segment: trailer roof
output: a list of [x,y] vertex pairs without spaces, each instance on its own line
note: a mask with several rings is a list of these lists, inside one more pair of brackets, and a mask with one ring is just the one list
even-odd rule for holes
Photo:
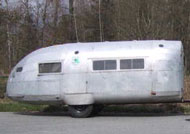
[[[56,45],[44,48],[39,49],[33,52],[24,58],[21,62],[31,62],[35,62],[41,60],[51,60],[62,59],[67,56],[74,54],[75,51],[82,52],[88,54],[90,58],[94,56],[98,57],[102,55],[106,55],[106,53],[110,53],[109,54],[113,52],[112,56],[119,55],[123,53],[129,52],[133,54],[138,54],[138,52],[143,50],[144,51],[144,55],[148,53],[154,49],[155,50],[161,48],[159,47],[164,47],[165,50],[170,50],[170,49],[174,50],[178,50],[181,49],[181,41],[174,41],[156,40],[149,40],[145,41],[117,41],[107,42],[109,41],[104,42],[100,42],[80,43],[72,43]],[[119,53],[117,52],[120,51]]]

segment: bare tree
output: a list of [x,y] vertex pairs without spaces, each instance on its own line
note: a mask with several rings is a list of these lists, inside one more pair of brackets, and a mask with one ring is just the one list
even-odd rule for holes
[[[9,22],[10,24],[9,19],[7,19],[7,25],[6,23],[7,33],[7,39],[8,53],[8,60],[9,66],[8,67],[10,72],[12,66],[11,57],[11,42],[10,33]],[[10,15],[9,10],[9,1],[7,0],[5,0],[6,5],[6,9],[8,16]]]
[[[190,0],[185,0],[181,1],[177,0],[107,0],[69,0],[70,4],[70,14],[64,14],[65,10],[65,6],[63,6],[63,0],[53,0],[35,1],[38,4],[36,9],[33,8],[34,4],[34,0],[20,0],[22,4],[19,4],[17,8],[11,6],[9,0],[4,1],[5,6],[0,9],[0,17],[2,21],[0,21],[0,27],[2,31],[0,34],[0,49],[0,62],[5,64],[6,68],[10,69],[15,63],[25,55],[39,47],[43,47],[59,43],[82,41],[88,42],[110,40],[139,40],[154,39],[177,40],[183,40],[184,48],[186,59],[186,67],[188,72],[190,72],[190,55],[189,53],[190,49],[189,45],[190,41]],[[1,55],[5,55],[8,60],[3,59]]]
[[76,38],[77,42],[79,42],[78,31],[77,25],[76,14],[76,10],[75,12],[76,6],[76,1],[74,0],[73,3],[74,7],[73,5],[73,15],[75,27]]
[[102,26],[101,13],[101,0],[99,0],[99,5],[98,3],[99,7],[98,5],[99,13],[99,21],[100,35],[100,41],[102,42],[103,41],[102,32]]

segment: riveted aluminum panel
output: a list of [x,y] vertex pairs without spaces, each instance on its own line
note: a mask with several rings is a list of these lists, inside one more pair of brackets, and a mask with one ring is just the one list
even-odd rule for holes
[[[37,101],[40,97],[42,101],[47,102],[47,99],[51,99],[48,102],[55,101],[58,96],[63,101],[66,94],[83,94],[85,97],[84,93],[91,94],[89,99],[94,100],[99,103],[130,103],[149,102],[153,102],[180,101],[183,90],[183,49],[180,41],[166,41],[130,41],[83,43],[76,43],[63,45],[59,45],[40,49],[31,53],[19,62],[13,69],[10,75],[7,86],[7,95],[12,97],[21,96],[28,96],[27,102]],[[93,67],[91,61],[95,59],[117,59],[117,70],[111,71],[93,72],[91,67]],[[38,68],[39,63],[52,62],[55,61],[63,61],[63,71],[59,74],[43,75],[39,75]],[[130,59],[133,58],[145,58],[145,70],[119,70],[119,59]],[[16,67],[23,67],[22,72],[16,72]],[[156,92],[158,95],[151,95],[152,91]]]

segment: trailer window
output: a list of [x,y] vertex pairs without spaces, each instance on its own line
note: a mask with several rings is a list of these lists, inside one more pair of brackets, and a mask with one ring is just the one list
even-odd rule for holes
[[133,59],[133,69],[144,69],[144,59]]
[[125,60],[120,60],[120,69],[131,69],[132,67],[132,60],[131,59],[127,59]]
[[93,70],[116,70],[116,65],[117,67],[116,62],[116,60],[101,60],[97,61],[93,61]]
[[40,63],[39,66],[39,73],[57,73],[61,72],[61,67],[62,69],[61,64],[60,62],[55,62],[57,63]]
[[104,61],[93,61],[93,70],[104,70]]
[[120,61],[120,69],[144,69],[144,59],[123,59],[121,60]]
[[105,60],[105,70],[115,70],[116,68],[116,60]]
[[16,67],[16,72],[22,72],[23,68],[22,67],[18,67],[17,69]]

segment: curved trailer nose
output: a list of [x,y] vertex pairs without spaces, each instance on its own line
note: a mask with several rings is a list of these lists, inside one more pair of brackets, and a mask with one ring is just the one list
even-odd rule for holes
[[21,86],[22,84],[16,80],[15,81],[16,77],[15,79],[15,73],[14,68],[9,76],[8,80],[7,81],[6,93],[5,93],[7,97],[13,100],[19,101],[20,100],[23,98],[24,98],[23,93],[22,87]]

